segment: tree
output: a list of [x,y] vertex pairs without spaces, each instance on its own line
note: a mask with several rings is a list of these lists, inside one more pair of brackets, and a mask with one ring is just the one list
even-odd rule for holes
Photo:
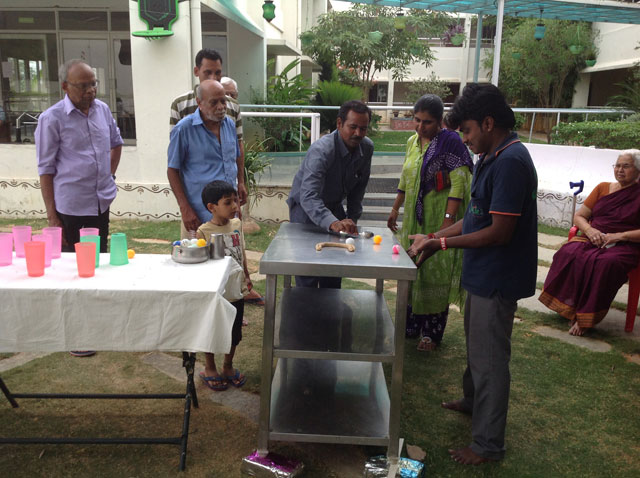
[[452,94],[452,93],[446,81],[437,78],[433,71],[429,79],[420,78],[412,82],[408,87],[407,101],[414,103],[421,97],[427,93],[437,95],[444,101],[444,99]]
[[[538,41],[534,39],[534,29],[539,20],[527,19],[516,25],[511,29],[505,28],[501,53],[499,86],[511,103],[524,107],[546,107],[555,108],[563,106],[569,106],[579,71],[584,68],[589,50],[595,49],[593,31],[589,23],[558,20],[545,20],[546,31],[543,39]],[[493,53],[484,59],[485,67],[490,69],[493,62]],[[582,51],[574,55],[568,48],[572,45],[582,46]]]
[[402,80],[406,75],[409,67],[412,63],[423,62],[428,68],[435,58],[427,43],[419,38],[439,36],[452,19],[445,14],[411,9],[405,17],[406,29],[397,29],[395,23],[398,9],[365,5],[354,5],[349,11],[332,11],[322,16],[316,26],[304,33],[303,52],[321,64],[337,64],[338,68],[352,73],[363,91],[363,98],[367,99],[374,75],[381,70],[391,70],[394,80]]

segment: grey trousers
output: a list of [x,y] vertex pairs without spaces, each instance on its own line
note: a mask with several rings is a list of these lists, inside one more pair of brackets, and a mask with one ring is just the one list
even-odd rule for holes
[[464,403],[472,412],[472,440],[471,449],[477,454],[483,457],[496,460],[502,459],[506,450],[504,441],[510,386],[510,377],[509,364],[511,352],[511,338],[514,315],[518,301],[502,299],[497,293],[489,298],[479,296],[468,293],[465,306],[464,323],[467,351],[467,367],[463,376]]

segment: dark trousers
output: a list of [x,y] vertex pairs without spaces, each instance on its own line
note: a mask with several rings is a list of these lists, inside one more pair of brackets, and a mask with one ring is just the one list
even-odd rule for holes
[[75,252],[75,243],[80,242],[79,229],[87,227],[98,228],[100,232],[100,253],[107,253],[107,243],[109,232],[109,208],[97,216],[76,216],[63,214],[58,212],[58,216],[62,222],[62,233],[67,243],[67,246],[62,246],[62,252]]
[[236,316],[232,328],[232,346],[237,346],[242,339],[242,325],[244,313],[244,300],[242,299],[231,303],[236,309]]
[[489,298],[479,296],[468,293],[465,306],[464,323],[467,351],[467,367],[463,376],[464,403],[472,409],[472,440],[471,449],[477,454],[486,458],[497,460],[502,459],[506,450],[504,442],[510,387],[510,377],[509,364],[511,352],[511,338],[514,316],[518,301],[503,299],[497,293]]

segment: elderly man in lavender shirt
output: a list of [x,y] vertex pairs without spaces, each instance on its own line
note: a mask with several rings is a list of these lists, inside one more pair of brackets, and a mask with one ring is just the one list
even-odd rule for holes
[[120,160],[123,141],[115,121],[108,106],[96,98],[98,82],[91,67],[82,60],[73,59],[60,66],[59,79],[66,94],[64,98],[41,114],[35,134],[38,170],[49,225],[63,227],[63,251],[73,252],[75,243],[79,241],[79,230],[84,227],[99,227],[101,239],[101,252],[106,252],[107,240],[109,229],[109,207],[116,195],[115,173]]

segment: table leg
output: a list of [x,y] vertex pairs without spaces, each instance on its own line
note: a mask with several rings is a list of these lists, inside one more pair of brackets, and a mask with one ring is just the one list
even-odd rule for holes
[[258,452],[261,456],[265,456],[268,452],[268,448],[270,424],[270,410],[272,378],[273,358],[273,349],[276,301],[277,275],[269,274],[266,279],[266,284],[263,340],[261,382],[260,401],[260,410],[258,440]]
[[12,406],[14,408],[18,408],[19,406],[17,402],[16,402],[8,388],[5,384],[1,378],[0,379],[0,388]]
[[395,355],[392,370],[390,397],[389,440],[387,455],[391,463],[396,462],[399,456],[399,434],[403,370],[406,317],[409,287],[410,282],[406,280],[397,280],[397,287],[395,321]]
[[196,353],[191,353],[183,352],[183,365],[185,368],[187,375],[187,379],[184,414],[182,432],[180,443],[181,448],[179,470],[184,471],[186,466],[187,446],[188,440],[191,405],[192,399],[194,407],[198,407],[197,397],[194,382],[194,374]]
[[196,354],[194,353],[183,352],[183,366],[185,369],[187,376],[187,387],[188,385],[187,393],[191,393],[194,408],[199,408],[195,384],[194,374],[195,368]]

